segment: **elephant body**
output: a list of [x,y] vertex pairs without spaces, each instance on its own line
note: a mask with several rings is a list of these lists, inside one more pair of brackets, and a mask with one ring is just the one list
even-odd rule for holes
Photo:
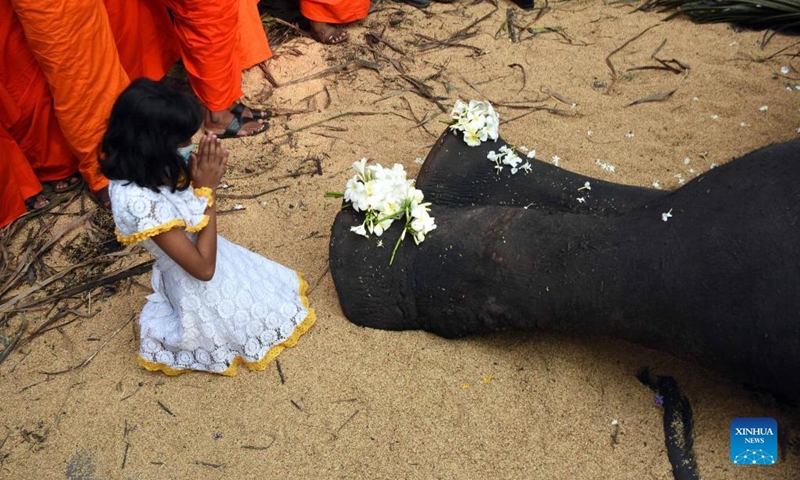
[[[723,371],[739,379],[790,398],[800,399],[800,189],[794,183],[800,176],[800,141],[774,145],[751,153],[701,175],[674,192],[628,187],[579,176],[536,161],[531,174],[496,174],[481,147],[471,148],[444,135],[427,159],[416,184],[433,203],[430,211],[438,226],[419,247],[406,240],[399,249],[392,266],[388,264],[389,250],[348,230],[362,221],[360,214],[348,209],[340,211],[333,225],[330,248],[331,270],[344,314],[354,324],[383,329],[423,329],[448,338],[509,329],[535,329],[609,335],[680,356]],[[586,181],[591,181],[593,203],[574,203],[575,191]],[[396,228],[384,233],[383,244],[393,245],[401,230]],[[672,212],[665,222],[662,213]]]

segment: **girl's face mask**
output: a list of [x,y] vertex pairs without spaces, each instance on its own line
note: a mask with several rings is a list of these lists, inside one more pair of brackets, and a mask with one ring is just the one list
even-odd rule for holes
[[184,147],[178,147],[177,151],[179,155],[183,158],[184,158],[184,161],[188,163],[189,160],[192,152],[195,150],[195,146],[196,145],[192,144]]

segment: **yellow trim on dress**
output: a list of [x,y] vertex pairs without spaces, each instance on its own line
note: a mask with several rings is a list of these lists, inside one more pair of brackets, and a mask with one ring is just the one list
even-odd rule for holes
[[142,241],[170,230],[177,227],[183,227],[187,232],[194,233],[201,231],[209,222],[209,216],[204,214],[200,222],[194,226],[188,226],[184,220],[176,219],[154,227],[126,236],[121,235],[118,229],[115,229],[117,240],[124,245],[131,245]]
[[[270,348],[265,355],[260,360],[253,362],[247,362],[240,356],[235,357],[230,366],[226,370],[217,373],[224,376],[235,376],[238,365],[243,364],[250,370],[262,371],[286,348],[294,347],[297,343],[300,337],[304,334],[312,327],[316,320],[315,311],[310,306],[306,293],[308,288],[308,284],[303,278],[300,273],[295,272],[300,282],[299,289],[299,295],[303,305],[308,311],[303,321],[299,324],[291,335],[281,343]],[[198,370],[186,369],[175,369],[163,364],[146,360],[140,356],[137,359],[140,366],[149,371],[160,371],[169,376],[175,376],[180,374]]]
[[194,196],[206,198],[207,202],[207,208],[213,207],[214,203],[213,192],[211,188],[207,187],[197,187],[193,188]]

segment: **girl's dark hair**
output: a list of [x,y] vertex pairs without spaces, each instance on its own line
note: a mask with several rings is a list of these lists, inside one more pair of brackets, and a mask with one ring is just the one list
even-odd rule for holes
[[107,130],[102,140],[100,170],[109,179],[126,180],[157,191],[160,186],[168,185],[173,191],[186,189],[189,185],[189,169],[184,160],[177,152],[178,145],[190,139],[201,125],[202,115],[199,107],[190,97],[163,83],[143,78],[134,81],[119,95],[112,109]]

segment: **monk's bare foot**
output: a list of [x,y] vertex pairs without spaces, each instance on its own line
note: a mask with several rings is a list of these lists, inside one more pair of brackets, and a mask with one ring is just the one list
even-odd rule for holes
[[226,138],[243,137],[256,135],[265,131],[267,127],[260,118],[257,120],[245,114],[245,110],[235,114],[229,110],[223,110],[221,111],[207,111],[204,127],[207,132],[215,134],[220,139]]
[[332,45],[344,42],[349,38],[349,34],[346,32],[331,24],[323,22],[310,21],[310,33],[313,38],[320,43]]
[[49,204],[49,200],[41,194],[39,194],[26,199],[25,203],[28,211],[34,211],[43,208]]

